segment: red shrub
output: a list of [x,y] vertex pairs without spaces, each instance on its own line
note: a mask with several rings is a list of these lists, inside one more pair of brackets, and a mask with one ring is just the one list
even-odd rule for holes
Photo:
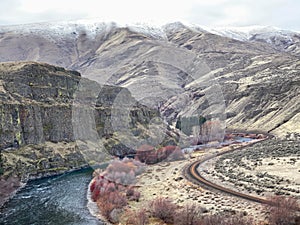
[[127,197],[133,196],[134,192],[134,187],[131,187],[127,189],[126,194]]
[[140,192],[139,192],[135,190],[133,195],[129,197],[129,200],[133,201],[137,201],[138,202],[140,198]]
[[104,196],[106,197],[102,198],[107,202],[108,202],[114,205],[116,209],[117,208],[121,208],[127,205],[127,199],[124,195],[117,191],[113,191],[115,192],[111,192]]
[[119,192],[117,191],[113,191],[115,192],[109,192],[104,195],[99,197],[97,201],[97,204],[100,210],[102,215],[106,218],[111,221],[112,218],[110,218],[111,212],[115,209],[120,209],[127,205],[127,200],[125,196]]
[[148,164],[152,164],[157,162],[157,157],[156,152],[153,146],[147,145],[142,145],[137,149],[135,159],[140,161],[141,162]]
[[94,202],[96,202],[100,195],[100,190],[98,189],[94,189],[94,191],[92,193],[91,197]]
[[109,182],[106,186],[106,191],[109,192],[113,192],[117,190],[117,188],[115,184],[115,183],[110,182],[110,184]]
[[92,183],[90,186],[90,191],[93,192],[96,186],[96,181],[94,179]]
[[113,210],[115,207],[112,203],[106,202],[101,199],[98,199],[97,203],[99,210],[100,208],[101,213],[105,218],[110,219],[110,215]]
[[178,146],[169,146],[163,147],[159,149],[156,151],[152,146],[144,145],[137,150],[136,157],[136,159],[142,162],[149,164],[154,164],[160,162],[164,160],[169,160],[171,161],[181,159],[183,158],[183,154]]

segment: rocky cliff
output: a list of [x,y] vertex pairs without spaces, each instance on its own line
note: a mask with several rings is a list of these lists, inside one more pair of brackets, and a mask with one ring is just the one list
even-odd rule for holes
[[282,137],[299,135],[299,88],[299,57],[297,48],[298,44],[298,34],[293,34],[288,42],[284,41],[287,37],[280,33],[253,33],[251,37],[242,41],[210,33],[198,27],[191,27],[178,23],[169,24],[163,27],[157,28],[142,26],[120,27],[113,23],[71,23],[63,23],[43,24],[23,26],[2,27],[0,37],[0,49],[7,53],[0,56],[0,61],[19,60],[29,60],[42,61],[51,63],[80,71],[83,76],[103,84],[116,85],[127,88],[135,99],[142,104],[159,109],[169,123],[174,125],[179,118],[200,115],[206,118],[222,121],[222,126],[234,129],[251,130],[261,130]]
[[[135,101],[128,90],[120,87],[108,86],[101,86],[95,82],[82,78],[78,72],[70,71],[51,65],[32,62],[19,62],[17,63],[0,63],[0,70],[0,132],[1,174],[6,178],[15,177],[24,181],[34,178],[57,174],[86,166],[104,163],[113,156],[123,156],[134,152],[137,144],[145,144],[155,138],[153,131],[148,127],[154,125],[158,130],[162,123],[153,123],[154,119],[159,117],[159,112],[142,105]],[[167,136],[160,143],[176,141],[173,137]],[[1,191],[9,187],[1,180]]]

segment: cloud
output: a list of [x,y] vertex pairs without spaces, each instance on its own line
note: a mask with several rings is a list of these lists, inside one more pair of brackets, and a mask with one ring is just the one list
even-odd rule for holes
[[270,1],[256,0],[186,0],[182,1],[160,0],[149,0],[145,1],[139,0],[128,0],[124,1],[118,0],[111,0],[107,1],[97,0],[0,0],[0,25],[9,24],[51,21],[66,20],[72,20],[88,18],[98,18],[105,21],[114,21],[122,23],[139,22],[156,22],[161,24],[169,22],[178,21],[189,22],[209,26],[236,26],[259,25],[271,25],[289,29],[300,30],[300,17],[298,12],[300,8],[300,1],[296,0],[274,0]]
[[184,16],[187,12],[189,5],[193,0],[187,0],[186,4],[181,2],[168,0],[161,1],[161,0],[144,1],[138,0],[129,0],[125,1],[113,0],[108,1],[94,0],[42,0],[0,0],[0,8],[2,8],[2,14],[0,14],[0,21],[7,21],[7,23],[17,23],[36,22],[53,20],[76,19],[81,18],[96,17],[102,20],[108,21],[125,22],[134,22],[155,21],[159,23],[164,23],[179,20],[183,20]]
[[300,6],[300,2],[296,0],[278,0],[266,1],[256,0],[258,1],[250,0],[225,0],[216,2],[211,0],[210,4],[204,3],[201,1],[195,4],[188,14],[188,20],[194,23],[210,26],[237,26],[260,25],[268,25],[275,26],[287,29],[291,29],[300,30],[300,24],[299,26],[300,16],[299,12]]

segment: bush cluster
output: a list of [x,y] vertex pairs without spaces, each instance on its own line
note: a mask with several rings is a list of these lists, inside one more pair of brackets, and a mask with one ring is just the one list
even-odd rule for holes
[[159,219],[163,224],[186,225],[262,225],[260,224],[269,225],[299,225],[299,214],[297,217],[297,210],[299,210],[299,205],[296,199],[291,197],[287,198],[276,196],[269,199],[274,203],[270,206],[266,206],[270,213],[267,221],[263,223],[256,223],[253,218],[244,214],[234,213],[222,213],[215,215],[205,215],[205,211],[203,208],[199,208],[196,204],[186,204],[185,206],[179,207],[169,198],[159,197],[150,202],[145,208],[138,211],[126,210],[124,217],[124,224],[129,225],[142,225],[149,224],[149,219],[154,218]]
[[164,161],[174,161],[184,159],[184,155],[181,150],[180,147],[176,146],[170,146],[162,147],[156,150],[154,147],[148,145],[144,145],[137,149],[135,159],[141,162],[148,164],[153,164],[158,163]]
[[128,203],[128,200],[133,201],[139,201],[140,194],[134,187],[136,180],[136,176],[140,174],[144,171],[144,164],[138,161],[131,159],[124,158],[123,160],[116,160],[112,161],[105,171],[95,176],[90,186],[92,200],[96,202],[101,212],[101,214],[111,222],[115,222],[118,215],[122,210]]

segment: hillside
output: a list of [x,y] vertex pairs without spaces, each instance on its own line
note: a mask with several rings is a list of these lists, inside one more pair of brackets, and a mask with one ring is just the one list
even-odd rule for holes
[[[179,23],[168,24],[162,27],[154,27],[141,25],[131,26],[120,26],[114,23],[102,23],[95,21],[79,21],[75,22],[37,24],[21,26],[4,27],[0,28],[0,50],[7,53],[0,56],[0,61],[31,60],[45,62],[80,71],[83,76],[103,84],[117,85],[128,88],[131,94],[138,102],[151,108],[159,109],[169,123],[174,125],[179,118],[200,115],[212,120],[220,121],[223,127],[245,130],[258,130],[271,133],[281,137],[294,136],[300,133],[299,119],[299,61],[297,33],[290,33],[262,28],[247,35],[239,33],[239,39],[235,33],[234,39],[228,37],[229,30],[226,34],[218,32],[224,36],[219,36],[197,26],[189,26]],[[291,37],[291,41],[287,42],[284,38]]]

